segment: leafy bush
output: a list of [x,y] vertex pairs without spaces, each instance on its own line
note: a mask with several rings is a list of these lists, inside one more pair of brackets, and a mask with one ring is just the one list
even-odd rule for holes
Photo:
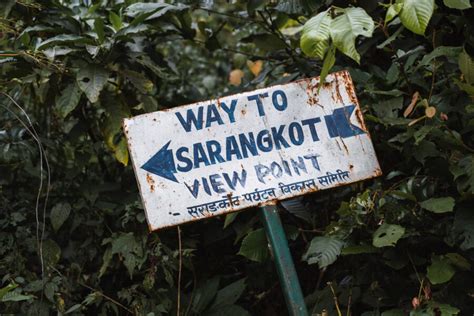
[[252,0],[218,4],[211,1],[141,2],[130,0],[4,0],[0,6],[1,109],[0,118],[0,228],[0,307],[3,313],[41,315],[45,314],[230,315],[284,315],[286,310],[262,226],[254,210],[149,234],[121,128],[121,118],[311,76],[323,75],[341,69],[349,69],[385,175],[380,178],[282,203],[284,223],[309,310],[314,314],[338,315],[347,311],[354,315],[470,315],[474,310],[474,279],[471,268],[474,257],[474,60],[474,14],[469,1],[461,0],[332,1],[283,0],[277,1]]

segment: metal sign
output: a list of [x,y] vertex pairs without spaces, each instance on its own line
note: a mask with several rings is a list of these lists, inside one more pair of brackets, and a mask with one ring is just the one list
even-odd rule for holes
[[335,187],[378,176],[381,172],[370,137],[364,123],[349,73],[342,71],[327,76],[326,81],[318,92],[319,78],[307,79],[207,101],[142,115],[124,120],[124,128],[150,229],[153,230],[243,209],[248,207],[273,203],[277,200],[285,199],[311,192]]

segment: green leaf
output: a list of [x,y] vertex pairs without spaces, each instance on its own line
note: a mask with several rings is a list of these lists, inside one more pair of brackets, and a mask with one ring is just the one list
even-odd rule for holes
[[397,3],[402,3],[403,5],[399,15],[400,19],[402,23],[406,28],[419,35],[423,35],[430,20],[434,10],[434,0],[398,0]]
[[108,77],[108,72],[102,68],[96,65],[88,65],[88,66],[81,68],[77,74],[76,80],[81,90],[84,92],[91,103],[94,103],[98,101],[99,94],[104,87],[107,81]]
[[428,307],[428,311],[434,314],[431,315],[433,315],[450,316],[454,316],[458,315],[461,311],[461,310],[448,304],[443,304],[433,301],[428,301],[427,305]]
[[84,36],[72,35],[62,34],[48,39],[40,43],[37,47],[38,50],[43,50],[47,48],[52,46],[59,45],[66,46],[72,44],[72,45],[81,44],[92,44],[93,42],[91,39],[83,37]]
[[227,228],[236,218],[239,213],[237,212],[232,212],[234,213],[227,214],[225,218],[223,229]]
[[405,232],[405,228],[401,226],[397,225],[383,223],[374,233],[373,236],[373,246],[380,248],[380,247],[393,246],[397,243],[399,239],[403,236]]
[[455,9],[463,10],[471,8],[472,6],[470,2],[470,0],[443,0],[444,5],[450,8]]
[[334,45],[331,45],[325,57],[320,75],[320,81],[318,89],[319,90],[321,86],[325,83],[326,76],[327,76],[330,70],[334,65],[336,60],[335,53],[336,55],[336,49]]
[[432,198],[424,201],[420,203],[420,206],[424,209],[425,209],[434,213],[441,213],[452,212],[455,205],[455,200],[451,197],[444,197],[442,198]]
[[453,226],[453,232],[456,238],[460,243],[459,248],[465,251],[474,248],[474,213],[471,208],[466,207],[456,210]]
[[125,13],[128,16],[138,18],[140,19],[137,21],[143,21],[143,17],[147,20],[158,18],[169,12],[176,12],[184,10],[189,7],[182,4],[175,5],[164,3],[147,3],[139,2],[133,4],[126,8]]
[[459,269],[464,271],[468,271],[471,269],[471,265],[469,261],[465,258],[457,253],[448,253],[443,256],[449,261],[449,263]]
[[359,36],[371,37],[374,30],[374,23],[371,17],[361,8],[351,7],[341,10],[344,13],[336,17],[332,22],[330,26],[330,31],[333,42],[337,49],[357,62],[360,63],[360,56],[355,47],[355,41],[358,35]]
[[430,65],[433,59],[437,58],[438,57],[444,56],[448,58],[455,58],[459,56],[462,51],[462,47],[450,46],[438,46],[440,47],[436,47],[433,51],[428,54],[425,55],[415,69],[415,71],[419,69],[419,67],[426,66]]
[[76,304],[70,307],[70,308],[66,310],[64,314],[68,314],[73,312],[81,308],[83,306],[80,304]]
[[153,89],[154,85],[152,81],[148,79],[141,73],[135,71],[127,70],[122,72],[128,80],[142,93],[147,94],[145,93],[150,93]]
[[448,260],[442,257],[433,257],[431,265],[427,269],[427,276],[431,283],[435,285],[444,283],[449,281],[455,274],[455,270],[449,262]]
[[99,43],[103,43],[105,38],[104,23],[102,18],[96,18],[94,22],[94,27],[96,34],[97,34]]
[[51,211],[50,218],[52,226],[55,231],[58,231],[59,229],[67,219],[70,215],[71,207],[69,203],[59,203],[54,206]]
[[11,283],[2,288],[0,288],[0,299],[2,299],[4,295],[18,287],[18,285],[19,284]]
[[202,313],[216,295],[219,285],[219,277],[213,277],[213,278],[206,280],[204,284],[198,287],[196,291],[195,296],[192,302],[192,307],[193,311],[197,314],[202,314]]
[[1,298],[1,302],[16,302],[28,300],[35,298],[31,295],[24,295],[19,292],[8,292]]
[[311,57],[319,57],[322,61],[327,50],[329,45],[330,35],[330,29],[331,19],[329,10],[320,13],[306,22],[303,28],[301,37],[300,42],[300,46],[303,52],[307,55]]
[[464,78],[468,84],[474,84],[474,59],[464,50],[460,53],[458,62],[461,71],[464,76]]
[[103,276],[106,271],[113,256],[112,250],[109,246],[105,251],[103,255],[103,262],[99,270],[99,278]]
[[59,261],[61,254],[61,249],[58,244],[54,241],[50,239],[46,240],[42,243],[42,251],[44,262],[46,266],[53,266]]
[[380,250],[371,245],[354,245],[352,246],[344,247],[341,251],[341,255],[345,256],[346,255],[352,255],[363,254],[376,253]]
[[258,262],[262,262],[266,260],[268,256],[268,251],[267,240],[264,229],[260,228],[249,233],[243,240],[238,254],[243,256],[250,260]]
[[56,100],[56,107],[58,111],[61,118],[65,118],[68,114],[76,108],[79,103],[82,93],[82,92],[76,82],[70,84],[62,91],[60,96]]
[[115,31],[119,31],[122,27],[123,25],[121,17],[112,11],[110,11],[109,14],[109,20],[113,27]]
[[320,268],[326,267],[334,263],[339,255],[344,244],[342,241],[335,238],[325,236],[321,237],[317,237],[313,238],[308,249],[304,255],[302,259],[307,261],[309,265],[317,263]]
[[387,11],[385,19],[385,24],[389,23],[390,21],[398,15],[402,8],[403,4],[404,3],[396,3],[391,5]]
[[246,277],[232,283],[218,291],[218,292],[214,301],[209,310],[215,310],[223,306],[232,305],[239,299],[246,287],[245,283]]

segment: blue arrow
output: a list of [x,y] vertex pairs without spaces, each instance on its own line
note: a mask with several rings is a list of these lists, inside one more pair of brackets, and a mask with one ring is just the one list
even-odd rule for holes
[[149,172],[172,181],[178,182],[174,174],[176,173],[176,169],[173,157],[172,149],[167,149],[171,141],[170,141],[165,145],[154,155],[144,164],[141,168]]
[[349,105],[344,107],[335,109],[332,115],[325,115],[325,120],[329,135],[332,138],[339,136],[343,138],[346,138],[366,133],[365,131],[358,127],[354,125],[350,122],[350,118],[355,109],[355,105]]

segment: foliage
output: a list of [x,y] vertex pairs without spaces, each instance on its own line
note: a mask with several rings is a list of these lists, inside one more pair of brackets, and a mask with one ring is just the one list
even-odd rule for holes
[[0,106],[0,272],[0,312],[7,314],[52,314],[91,315],[122,314],[155,315],[179,314],[186,315],[284,315],[286,310],[270,252],[255,210],[149,234],[121,128],[122,118],[207,99],[343,69],[350,71],[384,174],[381,178],[306,196],[284,204],[283,219],[308,307],[313,314],[336,314],[338,308],[356,315],[469,315],[474,311],[472,262],[474,258],[474,102],[474,14],[469,1],[456,0],[338,1],[218,1],[54,0],[4,0],[0,5]]

